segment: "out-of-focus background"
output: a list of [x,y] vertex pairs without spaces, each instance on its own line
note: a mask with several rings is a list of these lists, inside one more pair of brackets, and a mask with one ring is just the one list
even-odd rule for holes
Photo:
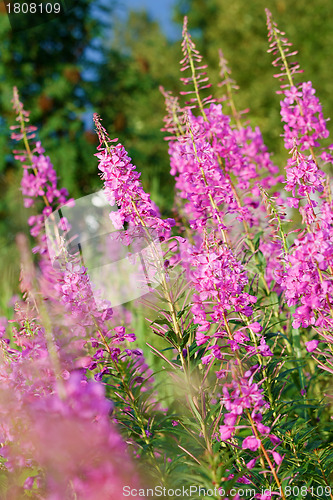
[[160,130],[163,124],[164,101],[159,91],[160,84],[176,93],[180,88],[179,71],[181,28],[184,14],[189,16],[189,28],[197,45],[209,66],[209,72],[218,96],[222,90],[215,86],[219,80],[218,49],[222,48],[232,70],[232,75],[240,87],[236,102],[238,109],[250,108],[251,124],[261,126],[264,138],[276,161],[282,169],[286,156],[279,138],[282,131],[279,114],[278,82],[272,76],[271,56],[266,53],[268,47],[264,8],[268,7],[281,28],[299,51],[298,60],[304,70],[304,79],[311,80],[323,105],[326,118],[333,115],[333,67],[331,63],[333,42],[333,2],[329,0],[216,0],[77,0],[74,7],[62,18],[19,32],[12,32],[3,2],[0,3],[0,300],[0,316],[6,313],[17,285],[19,270],[19,258],[14,239],[18,232],[28,233],[27,218],[31,213],[23,207],[20,189],[21,165],[13,160],[9,128],[15,120],[11,107],[12,87],[17,86],[26,109],[31,110],[31,122],[39,127],[39,136],[58,173],[60,185],[66,187],[75,199],[101,188],[95,155],[98,143],[93,128],[92,113],[98,111],[111,136],[118,137],[125,146],[141,172],[144,188],[149,191],[165,215],[170,215],[173,198],[166,143]]

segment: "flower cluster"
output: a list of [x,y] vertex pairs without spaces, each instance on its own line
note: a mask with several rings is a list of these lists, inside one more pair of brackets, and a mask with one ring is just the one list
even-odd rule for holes
[[[24,465],[30,473],[23,486],[23,490],[36,490],[46,499],[66,499],[70,490],[79,497],[92,500],[100,498],[112,499],[121,494],[124,480],[132,484],[139,481],[133,475],[133,467],[126,452],[125,445],[115,427],[110,423],[109,416],[112,411],[112,404],[105,398],[102,386],[96,383],[86,381],[80,372],[71,374],[68,379],[64,381],[62,398],[52,388],[43,396],[25,384],[17,385],[17,370],[14,378],[1,381],[1,411],[2,427],[1,432],[2,456],[6,458],[6,467],[13,475]],[[31,376],[31,369],[27,369],[27,362],[22,361],[24,374]],[[40,382],[41,372],[36,372],[35,379]],[[36,474],[37,469],[42,472]]]
[[228,311],[233,310],[241,313],[247,316],[252,316],[252,311],[251,304],[255,303],[257,298],[250,295],[243,290],[248,281],[244,268],[235,258],[230,250],[222,242],[220,245],[215,242],[204,242],[199,249],[194,248],[190,250],[189,260],[192,270],[190,274],[190,278],[196,291],[193,300],[192,313],[193,311],[195,321],[199,324],[198,331],[200,334],[200,341],[202,342],[201,332],[207,332],[210,328],[211,324],[206,318],[205,309],[204,305],[209,304],[212,308],[211,317],[214,322],[218,324],[223,321],[223,317]]
[[26,207],[30,207],[34,205],[35,199],[39,197],[45,197],[50,205],[54,203],[61,205],[67,202],[68,192],[65,188],[59,189],[57,187],[57,176],[49,157],[44,155],[45,150],[42,147],[40,142],[36,142],[36,147],[32,150],[31,165],[23,165],[23,174],[21,186],[24,199],[24,203]]
[[224,213],[237,213],[237,217],[241,220],[251,220],[251,215],[248,207],[240,207],[235,198],[230,181],[230,172],[239,179],[239,187],[245,189],[249,188],[249,180],[257,176],[255,166],[247,161],[242,154],[230,125],[230,118],[222,113],[221,105],[211,104],[206,113],[207,120],[188,114],[188,123],[189,133],[175,142],[170,143],[169,151],[171,159],[171,174],[176,177],[176,186],[182,198],[188,200],[185,206],[186,211],[190,218],[193,229],[198,229],[206,224],[210,217],[222,228],[226,227],[221,223]]
[[[329,180],[324,181],[323,164],[332,162],[331,149],[317,151],[329,132],[311,82],[295,83],[294,78],[300,71],[298,64],[289,60],[295,53],[267,10],[270,51],[277,56],[273,63],[283,80],[281,108],[285,147],[290,150],[284,192],[272,192],[285,178],[273,162],[258,127],[244,123],[232,97],[237,88],[220,53],[221,86],[226,93],[221,104],[211,96],[201,97],[210,86],[201,56],[193,42],[184,19],[181,69],[187,90],[179,95],[192,95],[187,102],[163,89],[167,110],[164,129],[168,134],[171,175],[175,177],[175,219],[164,218],[141,184],[140,175],[123,145],[108,136],[97,113],[93,116],[99,141],[96,155],[114,229],[105,245],[107,257],[113,264],[123,259],[118,242],[126,249],[125,268],[133,281],[150,283],[139,312],[133,305],[108,303],[93,285],[93,275],[83,251],[72,256],[64,242],[71,230],[70,220],[54,215],[68,199],[67,191],[58,187],[56,173],[40,142],[33,143],[35,131],[15,89],[13,103],[18,118],[12,137],[24,142],[24,151],[14,152],[23,165],[22,189],[26,207],[43,208],[28,219],[32,236],[39,241],[35,263],[23,237],[17,239],[22,261],[21,293],[15,306],[14,319],[0,318],[0,467],[6,478],[5,487],[0,480],[0,497],[15,498],[113,500],[124,495],[123,485],[158,484],[162,489],[170,484],[182,484],[187,478],[204,487],[223,488],[215,500],[240,500],[242,495],[234,487],[243,483],[257,489],[254,498],[265,500],[278,496],[286,500],[285,488],[330,483],[333,460],[327,437],[331,416],[324,398],[333,370],[333,206]],[[44,217],[53,219],[57,259],[53,269],[47,252]],[[298,211],[301,227],[287,232],[286,217],[289,210]],[[115,292],[114,274],[103,265],[100,272]],[[138,278],[130,268],[140,258],[142,273]],[[150,259],[154,269],[154,279],[149,272]]]
[[[251,168],[255,170],[256,175],[252,174],[253,177],[257,179],[260,178],[260,185],[266,189],[272,187],[281,181],[281,177],[277,175],[279,172],[279,168],[272,162],[271,155],[268,151],[267,147],[264,143],[262,135],[258,126],[253,129],[249,126],[245,126],[234,130],[234,133],[237,143],[241,148],[242,155],[246,158]],[[252,189],[252,194],[258,193],[254,186]]]
[[312,82],[302,82],[299,86],[284,90],[284,98],[281,102],[281,113],[282,121],[285,122],[284,129],[284,135],[285,147],[289,150],[293,148],[295,144],[300,147],[300,151],[306,151],[313,147],[317,147],[321,144],[317,141],[328,137],[329,133],[319,100],[315,95],[315,90],[312,86]]
[[[251,418],[260,434],[267,436],[270,432],[270,428],[262,424],[262,412],[269,407],[263,398],[262,390],[257,383],[253,382],[253,370],[248,370],[241,379],[223,385],[223,397],[222,402],[228,413],[224,413],[224,425],[219,426],[219,433],[221,441],[225,441],[231,438],[235,434],[237,423],[242,415],[248,411],[251,412]],[[257,435],[250,435],[243,440],[242,449],[249,449],[252,451],[257,451],[261,442]]]
[[302,197],[315,192],[322,192],[323,190],[322,178],[324,174],[318,167],[317,162],[313,159],[312,155],[306,156],[298,151],[296,146],[294,146],[291,151],[293,157],[288,159],[286,170],[287,176],[287,182],[285,188],[288,191],[292,191],[294,197],[297,189],[297,194]]
[[150,195],[145,192],[139,179],[141,174],[136,171],[136,167],[131,163],[131,159],[122,145],[110,146],[110,141],[106,132],[102,126],[98,115],[95,115],[94,119],[97,131],[99,135],[100,141],[99,151],[96,155],[99,160],[98,168],[102,172],[101,177],[104,182],[106,196],[111,205],[117,203],[119,210],[115,212],[110,212],[110,217],[116,229],[122,229],[125,222],[131,224],[142,226],[145,225],[155,230],[161,238],[170,233],[169,232],[174,223],[173,219],[169,219],[163,220],[159,215],[157,207],[150,198]]
[[[57,190],[55,170],[38,142],[34,148],[30,148],[31,135],[27,126],[28,116],[14,91],[14,103],[20,123],[21,134],[14,136],[16,140],[24,139],[26,148],[19,158],[32,164],[30,177],[23,170],[22,191],[31,200],[30,207],[38,198],[44,202],[43,215],[30,216],[31,235],[40,240],[40,272],[34,276],[24,276],[23,290],[27,303],[17,307],[16,321],[20,322],[20,329],[12,328],[16,347],[9,350],[9,340],[5,338],[3,352],[6,362],[2,368],[2,380],[13,384],[13,392],[7,386],[0,403],[3,416],[2,456],[15,477],[18,467],[38,468],[42,473],[26,480],[23,489],[39,489],[46,498],[65,498],[69,494],[81,498],[114,498],[120,495],[122,485],[125,481],[129,484],[134,480],[132,466],[118,470],[118,465],[126,459],[125,447],[119,433],[109,421],[114,404],[106,398],[101,383],[103,376],[120,371],[119,362],[126,369],[131,368],[136,380],[125,396],[127,404],[134,404],[131,400],[133,388],[143,393],[151,388],[154,380],[140,349],[127,349],[128,342],[135,342],[135,334],[126,333],[125,327],[113,325],[113,311],[107,303],[102,308],[97,306],[87,270],[80,262],[80,256],[71,257],[63,248],[61,268],[53,269],[48,257],[44,227],[44,216],[53,216],[52,211],[67,200],[67,190]],[[70,228],[68,221],[63,216],[54,228],[59,241]],[[40,302],[35,289],[38,284],[47,302],[47,310]],[[26,426],[29,431],[25,440],[19,435]],[[90,371],[94,371],[95,383],[89,381]],[[83,443],[81,439],[83,433],[92,438]],[[98,338],[88,341],[93,332],[97,332]],[[120,477],[127,478],[116,484],[115,476]],[[26,248],[22,249],[22,258],[26,260]],[[48,432],[48,424],[53,427],[52,433]],[[47,321],[45,327],[37,325]],[[2,410],[2,403],[9,409]]]
[[331,231],[325,230],[320,230],[313,233],[308,233],[301,239],[296,239],[293,251],[286,258],[287,264],[287,268],[286,272],[277,273],[277,280],[285,291],[285,296],[289,306],[297,306],[300,299],[301,305],[295,310],[293,325],[295,329],[300,326],[307,327],[311,325],[324,326],[330,326],[332,321],[331,314],[331,299],[333,291],[332,284],[330,277],[333,261],[333,244]]
[[[43,215],[36,215],[29,218],[28,222],[31,227],[31,233],[34,238],[41,237],[41,241],[39,246],[34,250],[42,254],[46,252],[46,239],[44,231],[44,218],[52,214],[52,206],[57,206],[74,202],[68,198],[68,192],[66,188],[58,188],[57,183],[57,175],[49,157],[44,155],[45,151],[42,147],[40,141],[37,141],[32,149],[29,147],[25,150],[15,151],[15,158],[22,162],[23,170],[23,175],[21,183],[21,188],[24,199],[24,204],[26,208],[34,206],[37,200],[42,199],[44,203]],[[35,136],[36,128],[27,124],[29,121],[29,112],[23,109],[23,105],[20,101],[17,89],[14,86],[14,96],[12,102],[17,115],[16,119],[19,123],[18,125],[11,127],[15,132],[12,133],[11,138],[16,141],[24,140],[27,141],[32,140]],[[59,229],[64,222],[60,221]],[[19,129],[19,133],[15,130]]]

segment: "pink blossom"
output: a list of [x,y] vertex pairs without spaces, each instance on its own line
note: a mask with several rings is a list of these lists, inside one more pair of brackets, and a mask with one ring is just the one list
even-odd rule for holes
[[251,451],[255,451],[260,447],[261,441],[255,437],[253,436],[247,436],[243,441],[242,445],[242,449],[250,449]]
[[221,441],[225,441],[231,438],[235,430],[235,429],[233,426],[223,425],[219,427],[219,429],[220,437]]
[[212,317],[216,320],[221,320],[223,314],[229,310],[233,310],[241,312],[247,316],[251,316],[252,310],[251,306],[256,300],[256,298],[243,291],[248,280],[244,268],[235,258],[232,253],[224,244],[217,247],[212,243],[211,247],[207,247],[207,243],[203,244],[198,248],[193,247],[188,249],[188,261],[191,266],[190,275],[190,279],[196,290],[196,294],[193,298],[192,312],[196,321],[199,323],[197,342],[202,343],[205,338],[203,330],[209,331],[210,323],[205,312],[205,305],[208,301],[212,303],[213,310]]
[[282,463],[283,459],[283,458],[278,452],[274,451],[272,453],[274,460],[278,466],[279,465]]
[[[329,267],[333,265],[333,244],[330,230],[326,229],[319,229],[302,237],[295,240],[294,245],[286,258],[287,265],[284,271],[280,270],[276,273],[277,280],[281,287],[285,292],[288,306],[298,305],[294,314],[293,327],[297,328],[300,326],[307,327],[311,325],[330,325],[331,321],[329,301],[333,293],[333,289],[331,280],[326,279],[324,273]],[[317,311],[321,311],[318,316]]]
[[112,141],[109,138],[106,130],[102,127],[100,117],[95,113],[94,120],[100,141],[99,152],[95,155],[99,160],[98,168],[102,171],[101,176],[104,182],[106,197],[116,202],[119,208],[117,212],[111,212],[111,217],[117,228],[121,228],[125,222],[141,226],[144,219],[146,226],[155,230],[160,237],[169,235],[171,227],[175,224],[174,219],[168,219],[164,220],[160,218],[157,207],[151,200],[150,195],[145,192],[139,179],[140,175],[133,164],[125,149],[121,144],[111,145]]
[[252,330],[252,331],[256,333],[260,333],[262,331],[262,327],[260,323],[256,321],[257,322],[250,323],[247,327]]
[[312,340],[305,343],[306,345],[306,349],[308,352],[312,352],[316,350],[318,346],[319,342],[318,340]]
[[323,116],[322,109],[319,100],[315,95],[315,89],[312,88],[312,82],[303,82],[297,87],[291,87],[284,91],[285,98],[281,103],[281,113],[282,119],[286,124],[284,128],[285,147],[289,150],[294,146],[294,140],[300,147],[301,151],[307,150],[311,147],[319,146],[318,140],[328,137],[329,133],[326,125],[326,121]]
[[246,467],[249,469],[253,469],[251,468],[255,467],[257,459],[255,458],[253,459],[251,459],[246,465]]
[[263,500],[270,500],[272,499],[272,495],[271,493],[267,491],[267,492],[262,493],[262,494],[260,493],[256,494],[255,497],[256,499]]

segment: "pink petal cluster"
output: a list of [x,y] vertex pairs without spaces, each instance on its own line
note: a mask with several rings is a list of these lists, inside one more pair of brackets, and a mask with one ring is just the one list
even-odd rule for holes
[[326,125],[326,121],[323,116],[322,109],[319,99],[315,96],[315,92],[310,81],[301,83],[297,86],[292,86],[284,91],[285,98],[281,103],[281,113],[282,121],[285,122],[284,129],[284,134],[285,146],[288,150],[292,149],[295,143],[299,146],[301,151],[309,150],[312,147],[319,147],[318,139],[328,138],[329,133]]
[[50,204],[56,203],[56,204],[61,205],[67,202],[68,192],[65,188],[57,189],[57,176],[53,166],[49,157],[44,155],[45,150],[41,147],[41,143],[37,142],[33,151],[32,164],[30,165],[23,164],[23,176],[21,184],[22,193],[24,197],[24,203],[26,207],[30,207],[34,205],[36,199],[45,196]]
[[311,155],[306,156],[298,151],[298,150],[295,144],[291,151],[292,157],[287,160],[286,172],[287,176],[287,182],[285,188],[288,191],[292,191],[294,197],[297,187],[297,195],[304,196],[311,193],[323,191],[323,183],[322,179],[324,174],[318,167],[317,163]]
[[143,220],[148,227],[155,230],[160,237],[164,237],[170,233],[171,228],[174,224],[174,219],[169,219],[163,220],[159,215],[157,207],[152,201],[149,194],[145,192],[139,179],[141,174],[136,171],[136,167],[131,163],[131,159],[128,155],[124,147],[120,144],[113,146],[108,145],[110,141],[105,131],[101,125],[99,116],[95,115],[95,122],[97,130],[104,136],[104,140],[99,147],[99,151],[96,155],[99,160],[98,168],[102,172],[101,177],[104,182],[106,196],[112,206],[117,203],[118,207],[118,211],[110,213],[110,217],[116,229],[122,229],[125,222],[134,225],[143,226]]
[[322,229],[315,232],[306,234],[303,238],[295,240],[294,245],[286,259],[287,265],[284,272],[276,272],[276,278],[282,288],[285,292],[288,306],[297,306],[294,316],[293,327],[297,328],[301,326],[306,328],[311,325],[315,325],[319,326],[330,325],[332,321],[330,315],[330,304],[333,292],[333,287],[331,279],[325,274],[328,268],[332,268],[333,260],[333,241],[331,232],[326,229]]
[[24,468],[31,474],[21,489],[33,489],[46,499],[65,499],[70,491],[79,498],[93,500],[103,498],[112,500],[121,494],[124,481],[128,484],[138,483],[133,467],[127,454],[125,444],[110,419],[114,405],[105,397],[104,388],[100,383],[86,380],[83,368],[69,373],[62,361],[64,354],[60,356],[58,368],[54,364],[54,360],[50,354],[45,330],[34,317],[26,304],[26,310],[17,309],[16,319],[21,328],[13,330],[14,345],[9,346],[9,340],[5,338],[5,328],[1,332],[1,348],[2,362],[0,366],[0,433],[1,455],[9,472],[9,490],[13,496],[18,494],[16,477]]
[[[264,400],[263,389],[252,380],[257,369],[255,365],[241,377],[223,385],[223,394],[222,403],[226,411],[224,414],[224,424],[219,427],[219,436],[221,441],[225,441],[231,439],[236,432],[236,428],[249,427],[252,433],[242,441],[242,449],[249,450],[255,452],[260,448],[262,440],[269,437],[274,445],[280,441],[274,434],[270,434],[271,429],[262,423],[263,415],[269,404]],[[243,418],[248,419],[249,413],[252,422],[251,426],[243,424]],[[273,457],[279,462],[281,458],[279,454],[273,450]],[[255,458],[249,464],[250,470],[255,464]]]
[[[250,168],[254,168],[256,173],[256,178],[260,178],[260,185],[266,189],[272,187],[278,182],[280,182],[281,177],[276,175],[279,173],[279,168],[271,161],[271,155],[268,151],[267,147],[264,143],[262,135],[258,126],[253,129],[249,126],[245,126],[238,129],[234,129],[233,132],[235,136],[237,144],[241,147],[241,152],[245,159],[246,158],[250,165]],[[257,193],[256,189],[252,187],[252,192],[253,194]]]
[[306,343],[306,348],[308,352],[312,352],[316,350],[318,346],[319,342],[318,340],[312,340],[307,342]]
[[210,244],[206,241],[198,248],[193,247],[189,249],[188,261],[191,267],[190,276],[191,281],[195,288],[196,292],[193,298],[192,312],[194,316],[194,321],[199,324],[197,342],[202,343],[201,333],[209,330],[211,323],[208,319],[205,311],[208,305],[211,310],[210,316],[214,323],[218,323],[223,322],[223,315],[231,310],[241,312],[247,316],[252,316],[252,304],[256,302],[257,298],[243,291],[248,282],[245,269],[234,256],[229,248],[223,244],[217,245],[213,242]]
[[[253,380],[253,375],[257,367],[253,367],[252,369],[247,371],[242,377],[229,383],[224,384],[222,389],[223,393],[222,404],[227,411],[224,415],[224,425],[220,426],[220,437],[222,441],[229,439],[235,432],[238,420],[248,409],[251,413],[252,419],[258,424],[257,427],[260,433],[266,435],[270,432],[269,428],[261,424],[262,416],[263,411],[269,407],[268,403],[264,401],[263,390]],[[249,440],[243,445],[247,447],[247,445],[255,446],[259,443]]]
[[[222,113],[221,105],[212,104],[206,111],[207,122],[201,116],[196,117],[189,112],[188,116],[191,132],[175,141],[171,141],[169,148],[171,173],[176,179],[176,187],[179,191],[181,197],[186,200],[185,209],[190,217],[192,227],[200,231],[200,227],[205,226],[211,216],[217,225],[221,225],[219,218],[225,213],[237,213],[240,219],[250,219],[250,214],[248,208],[240,208],[235,201],[228,175],[232,171],[235,175],[242,173],[240,181],[243,187],[248,187],[249,179],[256,177],[255,168],[249,165],[242,155],[230,125],[230,118]],[[219,210],[218,214],[211,207],[211,196]],[[219,164],[218,157],[223,158],[224,164]]]

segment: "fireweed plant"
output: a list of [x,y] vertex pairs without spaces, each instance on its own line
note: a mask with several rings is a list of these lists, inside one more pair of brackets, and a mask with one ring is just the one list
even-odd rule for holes
[[[331,386],[333,370],[333,207],[328,172],[333,161],[332,148],[323,142],[329,136],[322,109],[311,83],[300,79],[301,70],[293,58],[296,53],[267,10],[269,46],[280,87],[284,144],[290,155],[283,175],[273,162],[258,127],[254,127],[235,106],[234,93],[237,88],[222,52],[220,58],[222,98],[213,97],[205,66],[184,21],[181,69],[185,89],[178,98],[162,88],[166,103],[165,127],[169,147],[171,174],[175,180],[174,219],[164,219],[140,182],[140,175],[123,146],[109,136],[97,114],[93,117],[100,144],[96,155],[106,199],[119,210],[109,212],[118,236],[129,245],[140,235],[149,245],[148,265],[155,271],[145,276],[152,290],[142,298],[151,332],[146,346],[136,340],[133,304],[114,307],[106,301],[98,301],[81,253],[70,254],[64,244],[71,223],[64,217],[54,222],[56,243],[62,256],[57,265],[51,264],[45,231],[45,220],[65,204],[74,205],[65,188],[58,188],[56,171],[41,145],[15,88],[13,102],[17,123],[13,128],[12,139],[23,143],[23,149],[13,151],[23,168],[21,187],[25,206],[33,211],[28,221],[32,238],[36,240],[31,258],[27,239],[19,235],[17,241],[21,254],[21,298],[16,304],[13,319],[0,318],[1,367],[0,376],[1,498],[117,500],[125,496],[158,497],[161,490],[166,498],[209,496],[218,500],[290,498],[332,498],[333,466]],[[300,211],[301,226],[296,230],[286,217]],[[144,353],[155,356],[156,373],[148,366]]]

